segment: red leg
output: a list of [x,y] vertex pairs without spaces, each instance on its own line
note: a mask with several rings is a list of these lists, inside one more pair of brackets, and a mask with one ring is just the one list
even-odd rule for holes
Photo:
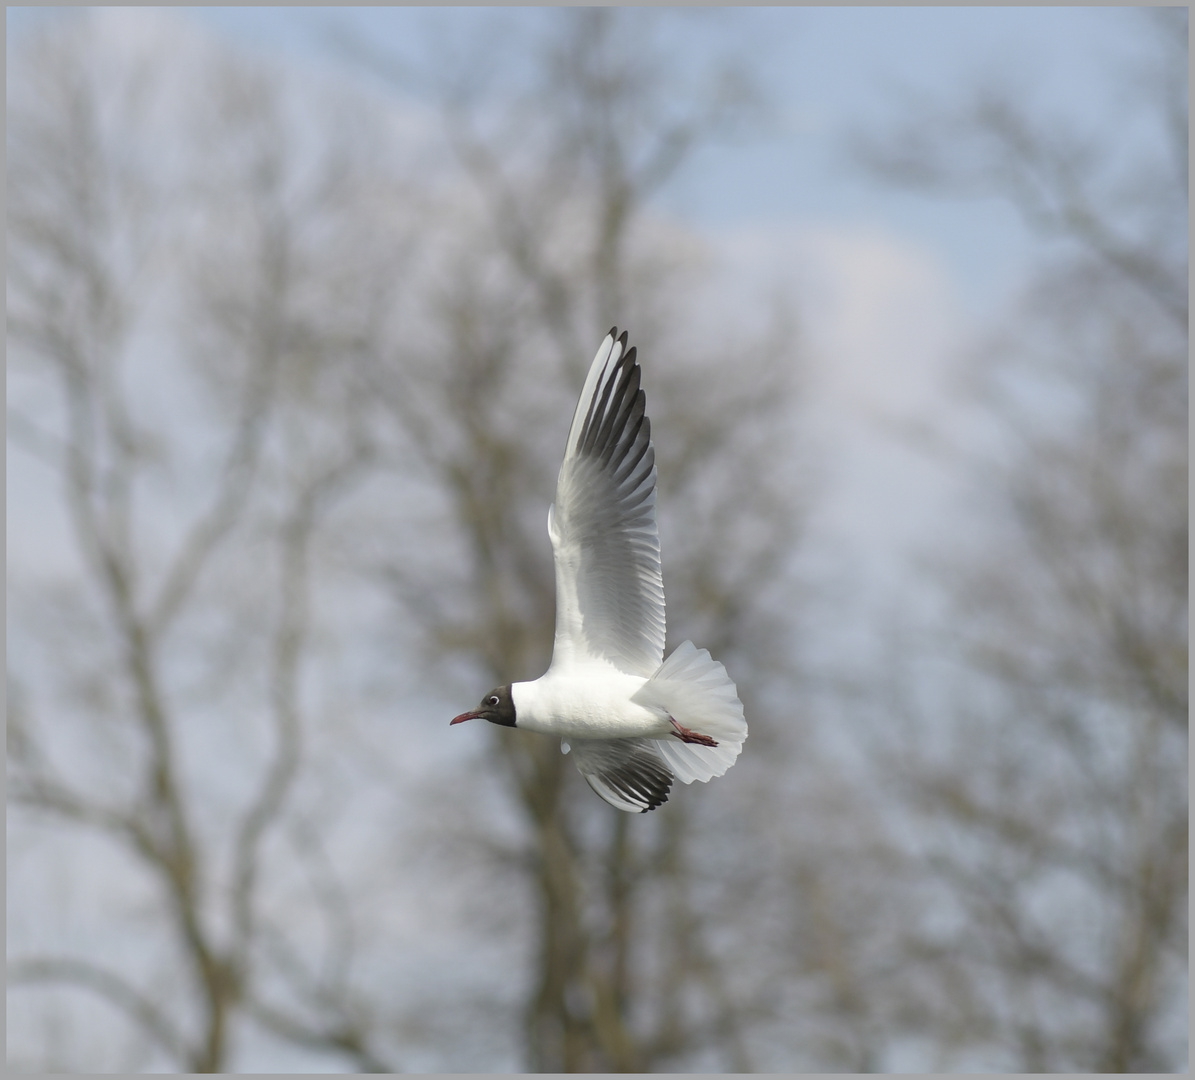
[[714,747],[718,746],[718,742],[709,736],[691,731],[683,726],[673,717],[669,714],[669,719],[674,729],[672,734],[684,742]]

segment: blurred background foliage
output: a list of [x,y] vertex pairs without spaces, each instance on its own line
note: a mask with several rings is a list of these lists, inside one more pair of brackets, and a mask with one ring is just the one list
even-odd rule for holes
[[[8,77],[8,452],[39,478],[9,496],[10,531],[31,530],[40,552],[8,572],[9,1066],[29,1070],[674,1071],[1183,1070],[1187,1056],[1187,26],[1178,8],[1141,16],[1142,70],[1111,71],[1141,139],[1066,127],[1011,82],[963,86],[950,102],[895,102],[890,122],[855,133],[852,167],[935,198],[1003,197],[1041,239],[1042,256],[1019,301],[956,363],[955,412],[916,433],[922,452],[956,463],[968,480],[954,554],[914,570],[937,603],[877,631],[879,645],[826,658],[806,644],[826,631],[801,552],[825,482],[805,436],[807,354],[794,300],[777,287],[746,316],[721,289],[711,245],[652,203],[714,141],[746,137],[769,111],[767,91],[733,41],[698,59],[671,46],[676,14],[596,8],[484,23],[410,65],[380,42],[345,36],[337,47],[379,82],[351,87],[180,34],[169,24],[83,12],[28,33]],[[539,675],[551,651],[554,588],[544,522],[568,418],[594,347],[615,322],[640,346],[660,467],[661,527],[671,629],[725,660],[746,704],[752,736],[731,775],[638,819],[592,798],[554,741],[496,729],[447,744],[438,728],[489,684]]]

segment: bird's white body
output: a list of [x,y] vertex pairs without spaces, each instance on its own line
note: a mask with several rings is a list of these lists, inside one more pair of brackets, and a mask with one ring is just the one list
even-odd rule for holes
[[613,668],[595,666],[590,673],[566,670],[563,674],[550,668],[539,680],[512,684],[511,691],[517,714],[517,727],[571,739],[643,737],[667,737],[672,729],[667,713],[638,704],[633,698],[648,682],[646,678],[622,673]]
[[739,754],[748,731],[737,689],[722,664],[686,640],[665,659],[665,607],[655,510],[656,467],[635,349],[613,329],[593,360],[573,418],[548,522],[556,575],[556,633],[551,666],[541,679],[495,688],[477,710],[457,717],[452,723],[478,718],[560,737],[572,748],[577,768],[597,794],[621,811],[644,812],[664,803],[674,779],[703,782],[726,773]]

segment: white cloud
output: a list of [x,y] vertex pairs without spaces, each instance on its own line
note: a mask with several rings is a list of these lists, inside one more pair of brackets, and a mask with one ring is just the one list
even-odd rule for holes
[[742,290],[743,298],[767,295],[766,281],[779,282],[796,310],[805,346],[810,404],[821,417],[829,410],[837,422],[873,422],[915,414],[939,404],[946,377],[946,361],[959,334],[961,307],[942,260],[919,244],[878,228],[795,223],[788,225],[727,230],[713,240],[725,260],[727,287]]
[[908,610],[924,598],[926,587],[913,559],[948,538],[960,471],[954,459],[927,451],[909,433],[941,427],[958,406],[950,382],[969,327],[964,307],[945,260],[921,244],[881,228],[796,222],[777,227],[755,227],[722,232],[714,242],[726,261],[726,286],[746,303],[759,302],[767,281],[778,282],[797,317],[804,357],[802,419],[810,468],[820,483],[800,561],[817,590],[834,606],[835,643],[824,646],[833,651],[857,648],[881,611]]

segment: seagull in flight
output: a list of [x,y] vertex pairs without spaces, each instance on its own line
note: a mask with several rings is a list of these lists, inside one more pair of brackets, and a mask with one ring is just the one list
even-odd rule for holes
[[625,812],[647,812],[665,803],[675,778],[687,784],[723,775],[733,765],[748,734],[742,704],[724,666],[687,640],[665,658],[665,606],[656,515],[656,466],[636,351],[613,327],[592,361],[571,425],[547,525],[555,557],[556,623],[552,660],[546,673],[535,681],[510,683],[491,690],[477,708],[453,718],[451,725],[474,719],[561,737],[563,753],[572,752],[578,769],[593,790],[609,804]]

